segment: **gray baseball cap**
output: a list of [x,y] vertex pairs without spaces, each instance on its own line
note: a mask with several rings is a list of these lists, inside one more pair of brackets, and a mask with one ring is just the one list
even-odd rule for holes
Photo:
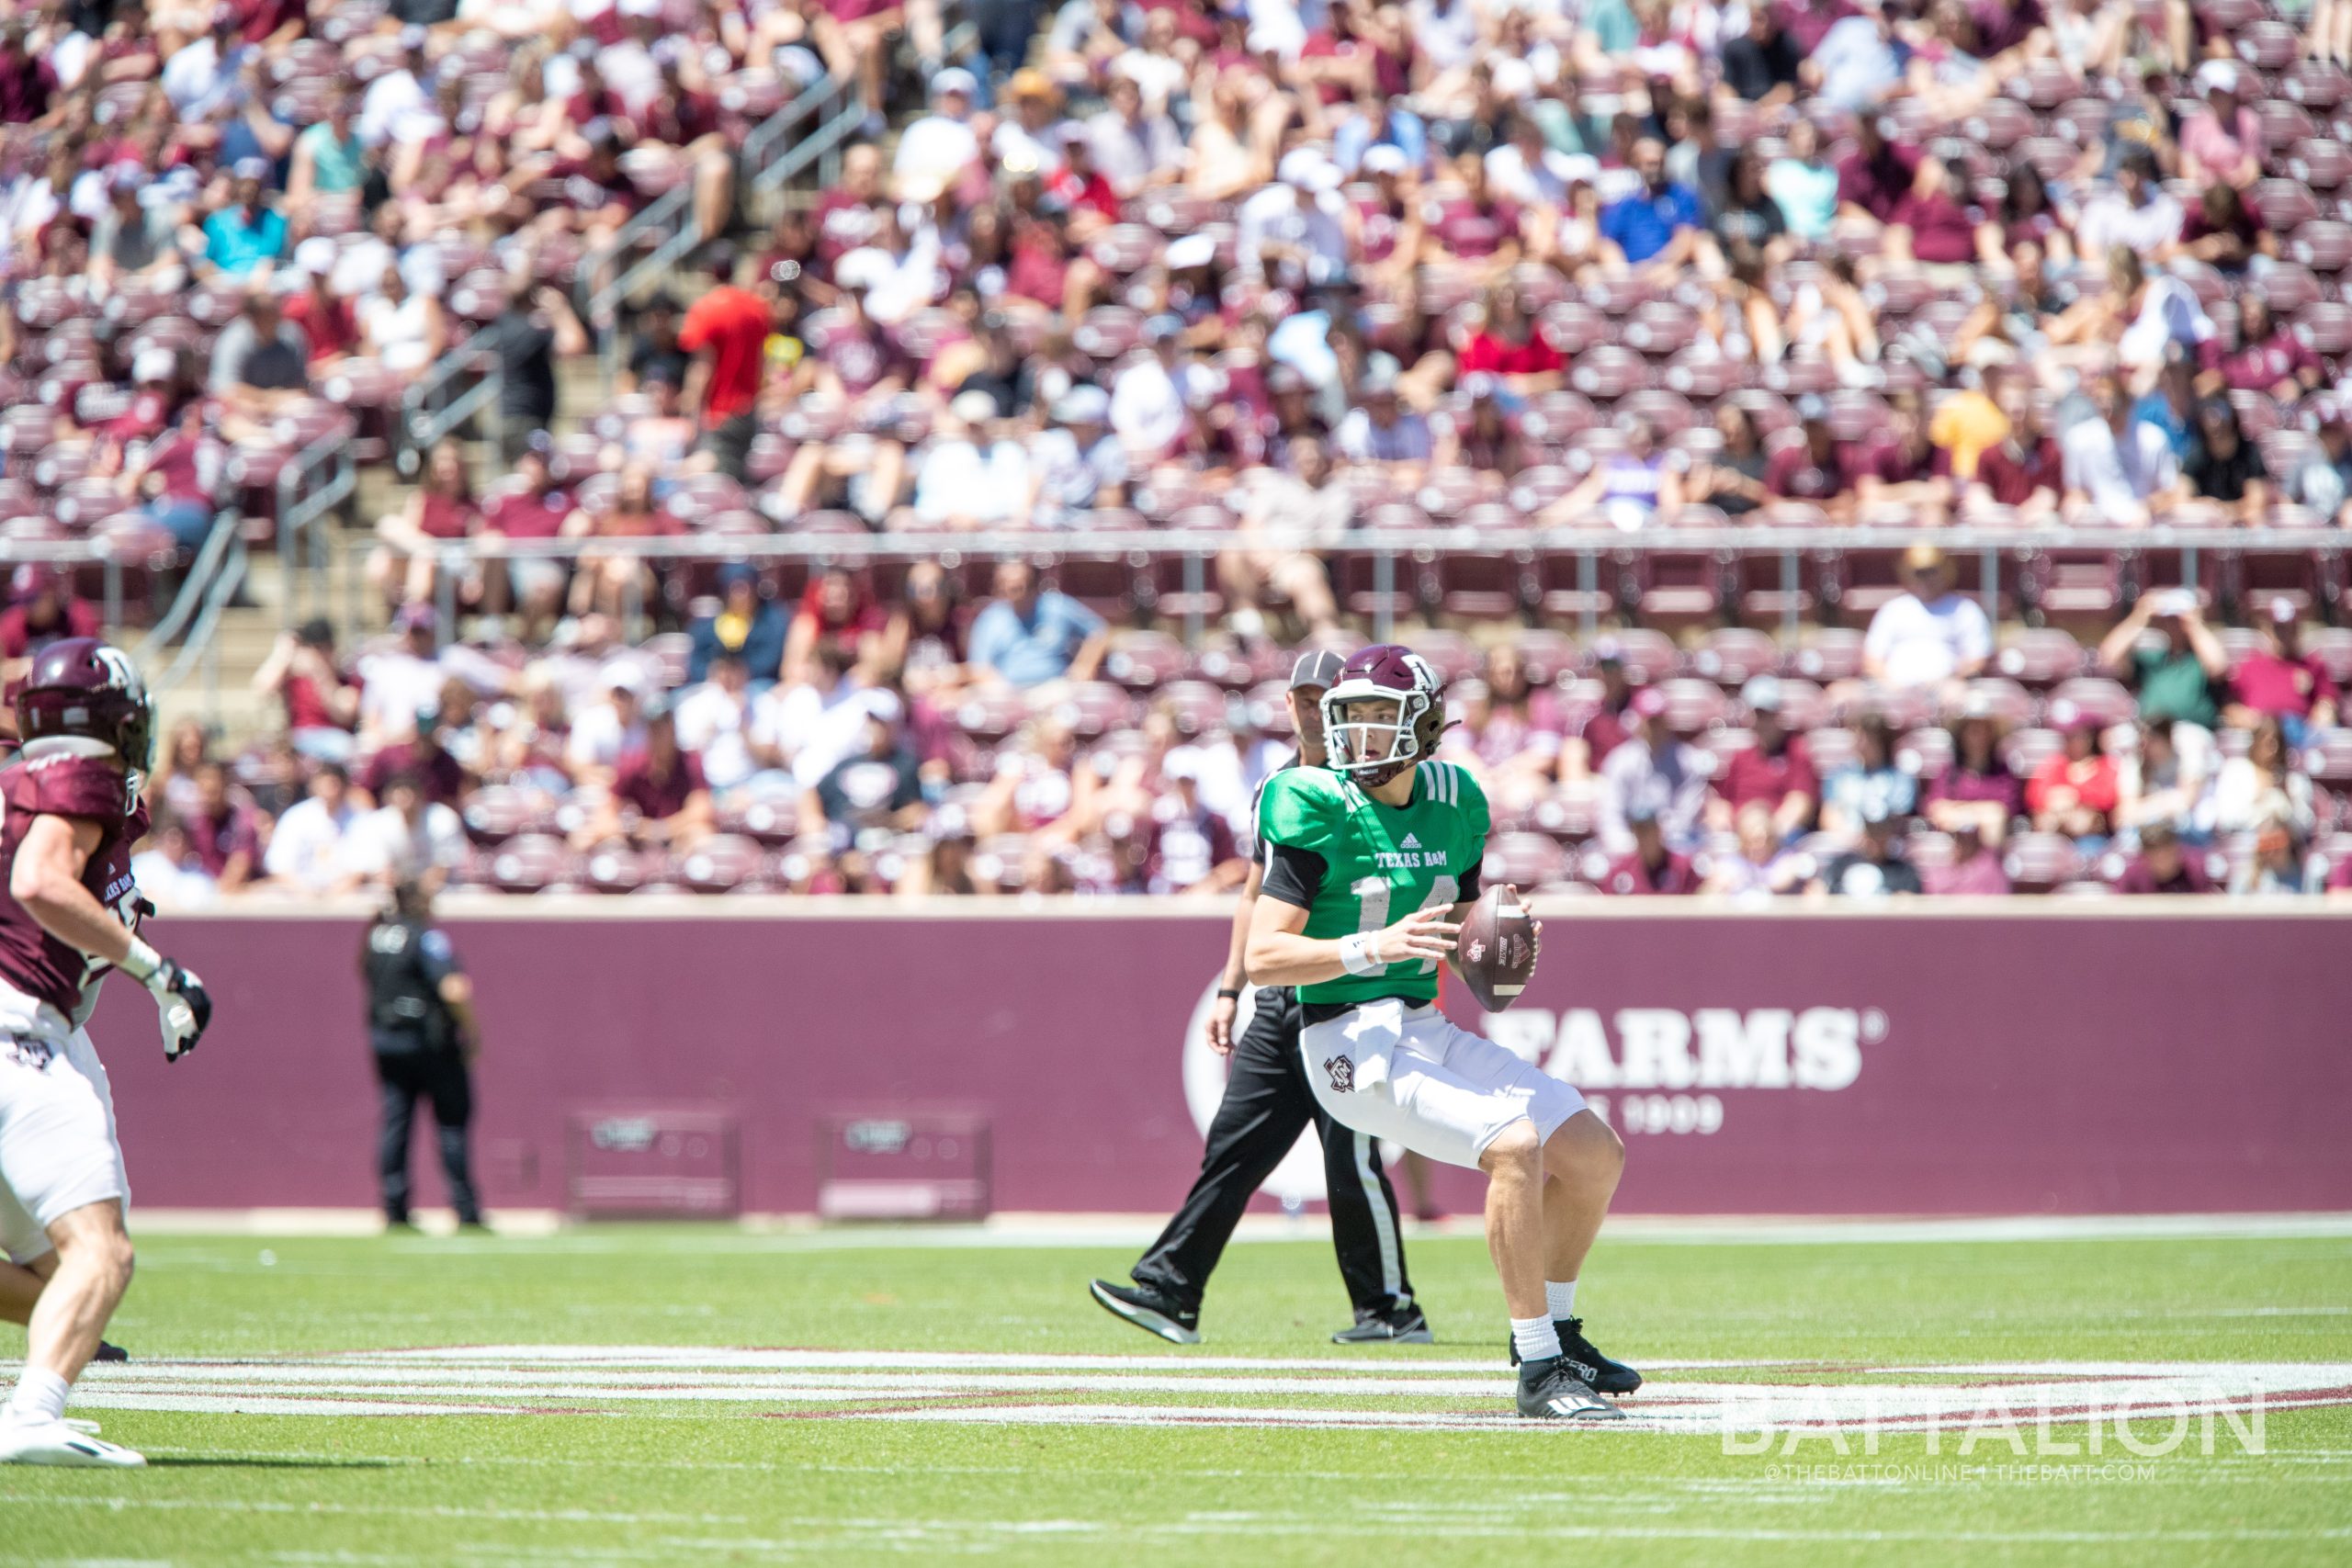
[[1287,686],[1293,690],[1306,687],[1328,689],[1337,682],[1345,666],[1345,658],[1335,650],[1318,649],[1303,651],[1295,660]]

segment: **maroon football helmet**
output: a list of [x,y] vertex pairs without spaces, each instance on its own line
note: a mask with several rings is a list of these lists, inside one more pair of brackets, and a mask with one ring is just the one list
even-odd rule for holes
[[[1329,765],[1368,787],[1386,782],[1415,762],[1432,755],[1445,726],[1441,682],[1427,662],[1399,645],[1373,645],[1350,657],[1321,701]],[[1394,713],[1378,716],[1351,708],[1373,702],[1394,704]]]
[[94,740],[111,748],[128,768],[143,773],[153,766],[153,706],[136,666],[126,653],[96,638],[68,638],[51,643],[35,655],[31,669],[16,698],[17,724],[23,743],[64,736]]

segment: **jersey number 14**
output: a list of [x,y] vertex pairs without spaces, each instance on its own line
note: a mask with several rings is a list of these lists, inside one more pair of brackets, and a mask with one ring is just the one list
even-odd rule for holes
[[[1359,879],[1351,888],[1359,901],[1359,933],[1371,933],[1389,926],[1392,887],[1387,878],[1375,875]],[[1434,877],[1428,894],[1418,908],[1421,909],[1451,906],[1459,899],[1459,880],[1448,873]],[[1426,975],[1434,972],[1435,959],[1422,959],[1407,969],[1408,974]]]

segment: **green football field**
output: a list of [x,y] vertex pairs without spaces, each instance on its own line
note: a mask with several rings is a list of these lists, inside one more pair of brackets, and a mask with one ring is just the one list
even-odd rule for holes
[[1327,1246],[1310,1240],[1237,1244],[1208,1303],[1201,1348],[1169,1348],[1097,1310],[1083,1285],[1133,1258],[1126,1245],[1016,1245],[979,1235],[598,1227],[527,1239],[148,1237],[117,1334],[137,1362],[92,1371],[71,1409],[151,1456],[144,1472],[0,1470],[0,1562],[617,1564],[982,1559],[1009,1563],[1964,1562],[2309,1563],[2352,1561],[2352,1229],[2323,1224],[2275,1234],[1955,1240],[1947,1235],[1603,1235],[1578,1302],[1600,1345],[1652,1372],[1623,1427],[1568,1429],[1507,1417],[1499,1294],[1475,1237],[1418,1238],[1409,1258],[1440,1343],[1350,1353],[1326,1342],[1345,1311]]

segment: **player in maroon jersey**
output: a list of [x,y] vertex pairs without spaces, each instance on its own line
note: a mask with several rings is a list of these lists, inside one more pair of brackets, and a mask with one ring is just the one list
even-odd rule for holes
[[153,754],[152,706],[129,657],[95,638],[66,638],[40,651],[16,701],[21,757],[0,773],[0,870],[10,897],[0,900],[0,1240],[13,1267],[43,1281],[29,1306],[26,1365],[0,1416],[0,1462],[80,1466],[139,1466],[144,1459],[62,1416],[69,1386],[96,1352],[131,1274],[132,1249],[123,1225],[128,1190],[105,1072],[84,1028],[106,973],[118,967],[145,984],[158,1001],[166,1057],[174,1061],[194,1046],[209,1021],[210,1002],[198,978],[134,934],[140,905],[128,858],[147,820],[139,797]]

